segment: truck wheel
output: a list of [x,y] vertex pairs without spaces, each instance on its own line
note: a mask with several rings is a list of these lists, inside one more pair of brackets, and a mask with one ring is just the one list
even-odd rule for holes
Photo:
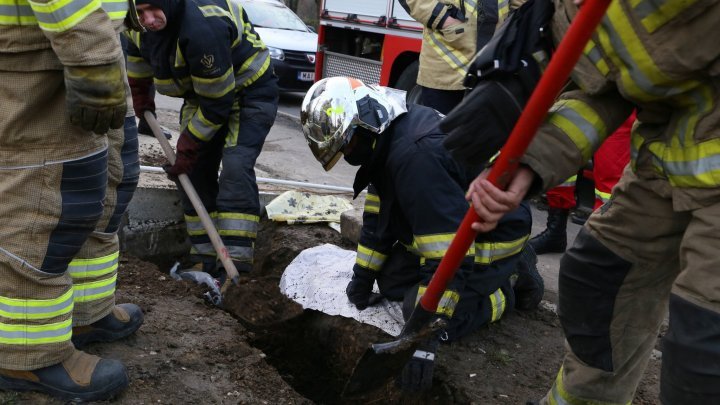
[[408,65],[401,74],[395,84],[395,88],[406,91],[407,92],[406,101],[411,104],[420,104],[420,100],[422,89],[416,82],[419,69],[419,61],[415,61]]

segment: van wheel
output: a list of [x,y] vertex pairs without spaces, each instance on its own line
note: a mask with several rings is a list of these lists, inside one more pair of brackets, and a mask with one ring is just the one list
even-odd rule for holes
[[416,83],[419,69],[419,61],[415,61],[408,65],[401,74],[395,84],[395,88],[406,91],[407,92],[406,99],[407,103],[412,104],[420,104],[420,100],[422,89],[423,88]]

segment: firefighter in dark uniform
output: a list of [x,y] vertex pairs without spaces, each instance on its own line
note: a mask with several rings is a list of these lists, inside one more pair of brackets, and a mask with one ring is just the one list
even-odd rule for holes
[[[432,108],[416,105],[405,105],[405,92],[379,86],[367,86],[358,80],[343,77],[319,80],[308,92],[301,107],[301,120],[305,136],[315,157],[329,170],[342,155],[350,165],[360,166],[354,182],[355,196],[369,185],[353,277],[346,289],[349,300],[361,310],[378,301],[380,296],[372,293],[373,285],[377,281],[381,297],[403,302],[403,313],[408,316],[423,293],[437,266],[446,252],[468,208],[464,193],[473,175],[453,160],[442,144],[446,135],[437,128],[442,116]],[[523,306],[536,307],[542,295],[542,285],[533,260],[525,261],[520,259],[530,233],[531,215],[528,206],[524,205],[503,218],[501,226],[493,232],[479,235],[439,303],[437,314],[450,320],[441,338],[451,341],[461,337],[488,323],[499,320],[506,310],[515,306],[516,297],[513,286],[522,267],[522,283],[525,297],[537,297],[533,305],[523,298]],[[434,338],[420,349],[404,371],[401,381],[404,388],[415,389],[427,388],[431,382],[431,370],[438,339]]]
[[[175,164],[167,169],[170,175],[188,174],[204,205],[212,217],[230,255],[239,271],[251,271],[260,210],[254,165],[276,115],[278,99],[277,80],[272,71],[268,49],[259,38],[241,6],[237,2],[218,0],[138,0],[136,6],[140,20],[149,32],[130,34],[128,49],[128,74],[133,94],[133,103],[138,117],[152,107],[151,84],[160,94],[185,98],[180,117],[182,131],[177,143],[177,158]],[[189,200],[184,196],[185,219],[192,246],[192,258],[203,263],[205,271],[217,274],[217,258],[210,240]],[[224,170],[218,178],[220,164]]]

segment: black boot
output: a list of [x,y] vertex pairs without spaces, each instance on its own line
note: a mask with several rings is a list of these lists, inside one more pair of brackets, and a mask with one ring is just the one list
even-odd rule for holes
[[112,342],[126,337],[134,333],[142,324],[144,320],[144,316],[142,311],[139,306],[129,303],[115,305],[110,314],[89,325],[85,326],[74,327],[72,334],[72,341],[76,348],[82,348],[88,344],[98,342]]
[[567,241],[566,228],[569,211],[565,209],[560,209],[550,208],[548,211],[547,224],[547,228],[541,233],[530,240],[530,244],[538,255],[548,253],[562,253],[566,250]]

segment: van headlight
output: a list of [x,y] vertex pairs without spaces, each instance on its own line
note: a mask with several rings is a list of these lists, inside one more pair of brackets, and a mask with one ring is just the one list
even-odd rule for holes
[[284,54],[283,50],[276,48],[272,47],[268,47],[270,57],[273,59],[280,60],[280,61],[284,60],[285,55]]

